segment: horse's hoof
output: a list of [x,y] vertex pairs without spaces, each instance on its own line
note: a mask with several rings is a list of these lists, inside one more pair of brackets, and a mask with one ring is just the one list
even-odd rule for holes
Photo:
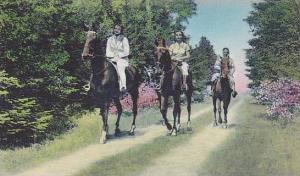
[[172,133],[172,136],[177,136],[177,130],[173,130],[175,131]]
[[187,131],[192,131],[191,122],[189,120],[187,123]]
[[212,127],[217,127],[218,125],[218,123],[216,121],[212,123]]
[[121,131],[119,128],[116,128],[115,131],[115,135],[116,137],[120,137]]
[[162,120],[161,122],[162,126],[166,126],[164,121]]
[[129,135],[133,136],[135,133],[136,126],[134,125],[132,125],[130,130],[129,131]]
[[168,123],[165,123],[167,127],[168,130],[172,130],[172,126]]
[[172,130],[171,136],[177,136],[177,130],[178,129],[174,128]]
[[228,127],[227,123],[224,123],[223,126],[224,129],[227,129]]
[[179,132],[181,131],[181,124],[177,124],[177,130],[176,128],[177,132]]
[[103,131],[100,138],[100,142],[101,144],[105,144],[107,140],[107,132],[105,131]]

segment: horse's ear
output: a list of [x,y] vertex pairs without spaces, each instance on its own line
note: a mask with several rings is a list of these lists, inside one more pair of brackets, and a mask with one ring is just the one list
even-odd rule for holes
[[155,46],[158,46],[158,38],[157,37],[155,38],[153,44],[154,42]]
[[82,22],[82,27],[85,32],[89,31],[90,29],[89,25],[88,25],[84,22]]

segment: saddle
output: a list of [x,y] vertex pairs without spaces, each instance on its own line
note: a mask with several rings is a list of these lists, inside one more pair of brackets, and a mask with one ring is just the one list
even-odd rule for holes
[[[127,78],[132,78],[133,81],[134,77],[135,69],[133,66],[129,65],[130,66],[126,67],[125,72]],[[119,72],[118,74],[117,67],[117,63],[108,59],[107,60],[108,62],[112,64],[115,70],[118,75],[118,79],[120,79]]]

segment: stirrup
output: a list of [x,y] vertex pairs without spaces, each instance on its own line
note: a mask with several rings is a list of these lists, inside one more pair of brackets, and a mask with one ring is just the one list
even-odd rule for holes
[[232,92],[232,97],[234,98],[239,94],[235,91]]
[[83,86],[84,91],[88,92],[90,89],[90,84],[89,83]]

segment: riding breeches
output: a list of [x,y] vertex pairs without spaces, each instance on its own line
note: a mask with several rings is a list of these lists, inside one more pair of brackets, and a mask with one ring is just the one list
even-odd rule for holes
[[182,73],[184,76],[188,76],[189,65],[185,62],[182,62],[182,66],[181,67]]
[[114,62],[116,62],[117,66],[116,68],[119,78],[119,85],[120,89],[125,88],[126,90],[126,75],[125,70],[127,66],[128,68],[129,64],[128,59],[126,58],[112,58],[114,59],[110,59]]

